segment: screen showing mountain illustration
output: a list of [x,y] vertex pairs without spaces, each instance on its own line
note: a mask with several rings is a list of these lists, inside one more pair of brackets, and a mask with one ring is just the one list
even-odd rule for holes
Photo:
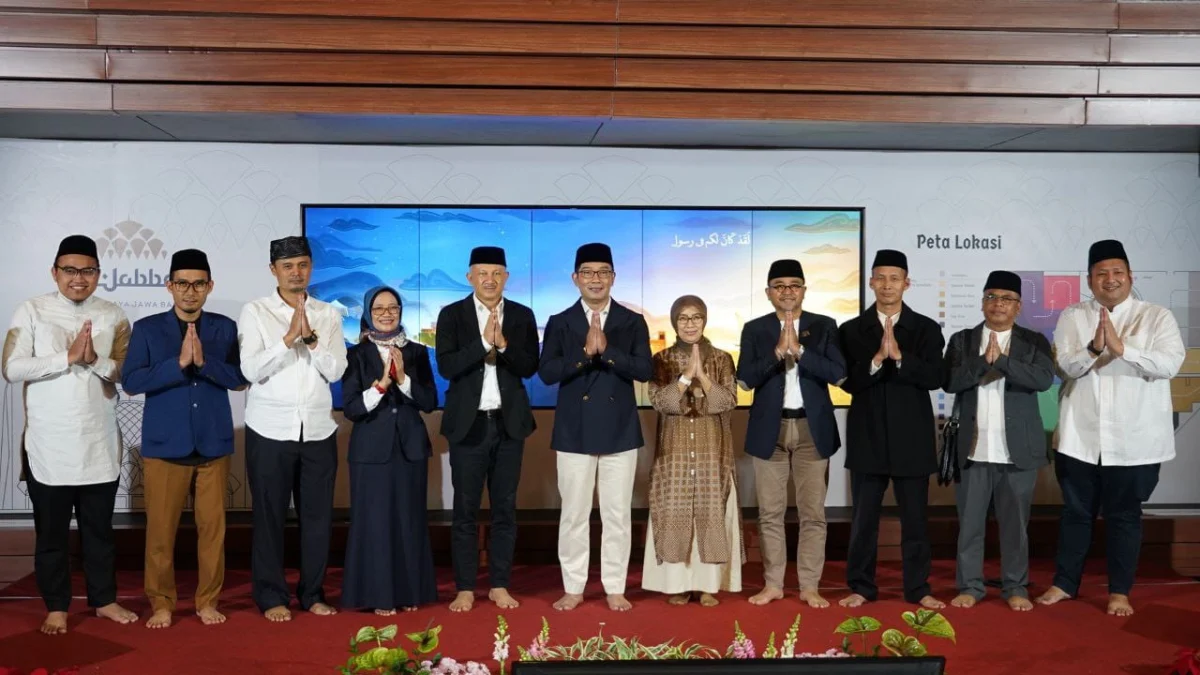
[[[547,319],[581,300],[571,277],[576,247],[589,242],[606,242],[613,251],[615,272],[612,299],[645,316],[649,327],[652,351],[657,352],[676,341],[668,313],[674,300],[685,293],[700,296],[709,307],[705,334],[715,346],[738,358],[740,330],[746,321],[773,310],[765,292],[769,265],[778,258],[796,258],[803,264],[807,288],[803,309],[844,321],[861,312],[861,250],[863,218],[862,210],[714,208],[504,207],[307,205],[303,207],[303,226],[314,254],[311,296],[335,305],[344,315],[344,337],[347,343],[358,343],[365,291],[377,285],[392,285],[403,297],[403,325],[409,337],[429,346],[433,360],[439,310],[473,292],[467,278],[469,253],[474,246],[489,245],[505,248],[509,274],[504,296],[532,308],[541,338]],[[533,406],[554,407],[556,390],[534,378],[528,384]],[[637,386],[640,404],[649,405],[645,385]],[[846,404],[849,398],[835,387],[834,403]],[[438,376],[441,403],[447,383]],[[750,392],[740,392],[740,403],[749,404]]]

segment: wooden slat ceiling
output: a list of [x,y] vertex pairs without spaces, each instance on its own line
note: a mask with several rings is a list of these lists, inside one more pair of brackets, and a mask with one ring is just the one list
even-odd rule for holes
[[[1200,2],[1116,2],[1096,0],[523,0],[0,0],[0,136],[220,140],[221,119],[228,121],[227,139],[299,142],[518,142],[799,147],[830,147],[828,138],[850,148],[1194,150],[1200,118]],[[1166,127],[1159,135],[1144,133],[1146,125]]]

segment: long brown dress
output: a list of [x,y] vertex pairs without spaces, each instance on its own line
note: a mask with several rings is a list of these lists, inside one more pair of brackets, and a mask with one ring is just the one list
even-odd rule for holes
[[737,402],[734,364],[730,355],[704,343],[701,354],[712,385],[706,394],[696,379],[681,393],[678,381],[691,356],[690,345],[679,345],[659,352],[654,358],[655,374],[649,385],[651,404],[659,412],[656,452],[651,474],[649,523],[642,586],[647,590],[667,593],[740,591],[744,553],[737,496],[730,414]]

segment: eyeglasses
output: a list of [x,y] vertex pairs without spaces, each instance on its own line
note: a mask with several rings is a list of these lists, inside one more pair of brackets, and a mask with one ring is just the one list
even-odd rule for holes
[[806,288],[804,285],[796,284],[790,284],[786,285],[780,284],[771,286],[771,288],[774,292],[782,294],[785,291],[793,293],[798,293]]
[[679,325],[702,324],[705,320],[705,316],[701,314],[694,315],[680,315],[678,318]]
[[98,276],[101,268],[95,267],[89,267],[83,268],[56,266],[56,269],[62,272],[69,278],[73,279],[81,275],[87,279],[92,279]]
[[612,278],[615,274],[613,270],[579,270],[577,273],[578,277],[586,281],[590,281],[594,278],[602,280],[607,280]]
[[991,302],[1005,306],[1012,304],[1018,303],[1022,300],[1018,297],[1006,296],[1002,296],[994,294],[986,294],[983,299],[987,302]]
[[399,316],[401,308],[397,305],[373,308],[372,307],[371,312],[373,316],[380,317],[388,315],[392,315]]
[[172,280],[170,283],[175,290],[182,293],[190,289],[197,293],[203,292],[208,288],[210,281],[206,280],[191,282],[184,280]]

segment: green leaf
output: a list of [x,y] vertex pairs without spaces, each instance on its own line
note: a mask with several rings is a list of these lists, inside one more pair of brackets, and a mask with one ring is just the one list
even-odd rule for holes
[[365,626],[359,629],[352,641],[352,644],[356,644],[376,639],[377,633],[376,629],[371,626]]
[[927,651],[923,644],[918,641],[915,637],[906,635],[895,629],[889,629],[881,635],[881,642],[883,646],[897,656],[908,657],[918,657],[926,655]]
[[903,616],[905,621],[912,627],[915,632],[936,637],[948,639],[956,642],[956,633],[949,621],[941,613],[931,610],[920,610],[913,616],[911,612],[905,612]]
[[834,632],[849,635],[868,633],[876,631],[881,628],[881,623],[877,620],[871,617],[863,616],[865,617],[849,617],[838,625]]
[[438,648],[439,644],[439,635],[443,627],[439,625],[420,632],[406,634],[406,637],[416,645],[414,649],[419,654],[427,654],[432,652]]

